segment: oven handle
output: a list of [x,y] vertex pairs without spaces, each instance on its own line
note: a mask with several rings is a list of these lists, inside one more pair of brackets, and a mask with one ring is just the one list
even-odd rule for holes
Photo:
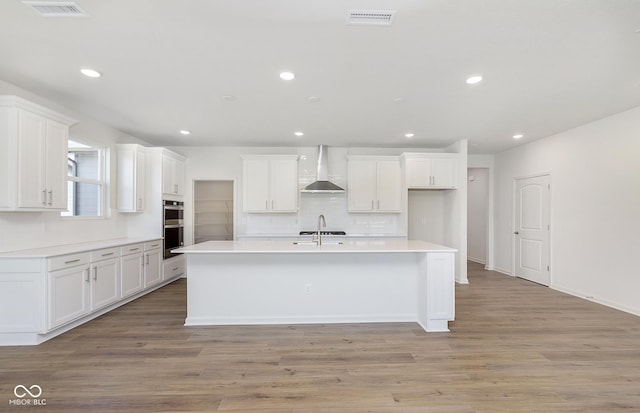
[[184,226],[185,225],[181,225],[175,224],[177,225],[164,225],[164,228],[170,228],[168,229],[177,228],[183,228]]
[[167,210],[184,210],[184,207],[182,206],[164,206],[164,209]]

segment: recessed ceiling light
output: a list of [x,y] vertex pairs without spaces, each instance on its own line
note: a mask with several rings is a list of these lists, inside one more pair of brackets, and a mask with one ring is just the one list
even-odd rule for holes
[[295,78],[295,74],[291,72],[287,72],[285,71],[286,72],[281,72],[279,76],[280,76],[281,79],[286,80],[291,80]]
[[191,133],[191,131],[187,130],[180,130],[179,133],[183,135],[190,135]]
[[81,68],[80,71],[82,74],[88,77],[94,78],[98,78],[101,77],[101,73],[96,70],[89,68]]
[[414,133],[406,133],[404,136],[407,138],[413,138],[415,136]]
[[298,131],[294,132],[294,134],[295,136],[300,137],[304,135],[305,134],[301,131]]
[[517,139],[521,139],[524,135],[519,133],[518,134],[514,134],[512,137],[517,140]]
[[482,81],[483,80],[483,76],[480,74],[477,74],[470,76],[466,79],[466,83],[469,84],[476,84]]

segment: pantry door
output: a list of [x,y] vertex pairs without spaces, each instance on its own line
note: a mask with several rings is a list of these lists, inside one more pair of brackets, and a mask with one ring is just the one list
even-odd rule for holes
[[550,284],[550,175],[541,175],[539,176],[516,179],[515,186],[515,224],[514,228],[515,248],[515,276],[547,286]]

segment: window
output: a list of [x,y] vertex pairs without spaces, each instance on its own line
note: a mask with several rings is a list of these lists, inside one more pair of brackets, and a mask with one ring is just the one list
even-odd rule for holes
[[98,217],[103,216],[105,187],[104,158],[104,149],[86,145],[70,140],[68,151],[68,199],[67,206],[68,210],[61,213],[62,216],[67,216]]

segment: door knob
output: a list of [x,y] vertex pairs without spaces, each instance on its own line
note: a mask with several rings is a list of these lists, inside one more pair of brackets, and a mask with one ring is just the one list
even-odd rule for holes
[[520,233],[517,231],[515,231],[514,234],[517,235]]

